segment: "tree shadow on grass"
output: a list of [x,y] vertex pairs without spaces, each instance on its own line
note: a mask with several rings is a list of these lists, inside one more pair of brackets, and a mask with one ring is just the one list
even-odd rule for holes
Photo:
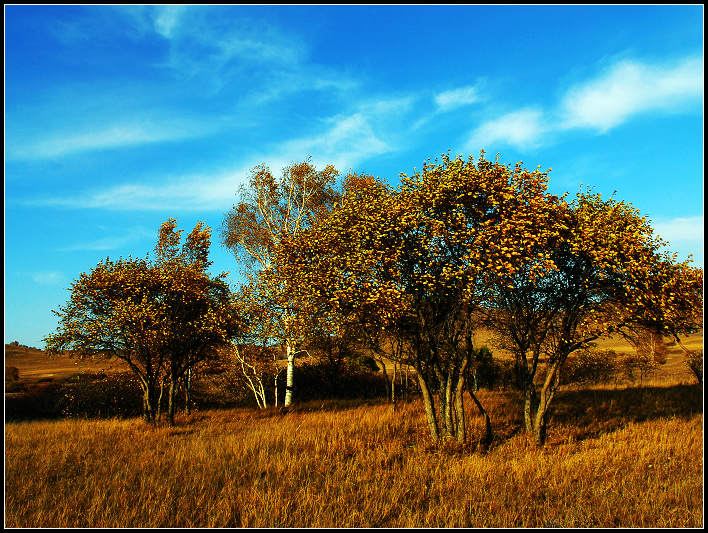
[[702,388],[698,385],[681,384],[664,387],[635,387],[615,390],[609,389],[569,390],[560,391],[553,405],[549,428],[560,426],[571,428],[570,432],[575,440],[582,440],[620,429],[631,423],[660,419],[681,418],[686,419],[703,412]]
[[[631,423],[662,419],[680,418],[687,419],[703,412],[702,387],[697,384],[679,384],[671,386],[650,386],[619,389],[567,389],[559,391],[551,406],[547,444],[551,446],[569,440],[583,440],[598,437],[602,434],[619,430]],[[482,401],[490,414],[494,432],[492,449],[524,433],[523,406],[521,395],[518,391],[507,390],[488,393]],[[472,441],[482,435],[481,417],[473,410],[470,417],[474,422]]]

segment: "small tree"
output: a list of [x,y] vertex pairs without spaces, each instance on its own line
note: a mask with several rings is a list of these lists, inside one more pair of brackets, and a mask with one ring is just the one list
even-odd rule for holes
[[161,226],[156,249],[156,260],[130,258],[113,261],[107,258],[71,285],[69,302],[54,313],[60,318],[58,330],[44,339],[48,353],[68,351],[81,357],[90,357],[100,354],[117,357],[125,361],[139,379],[143,392],[143,410],[145,421],[156,422],[161,387],[168,385],[168,423],[174,424],[175,400],[180,380],[189,369],[215,354],[217,349],[227,344],[243,327],[236,304],[225,280],[225,273],[212,278],[207,272],[210,229],[201,223],[197,224],[180,249],[180,231],[176,231],[176,220],[170,219]]
[[266,391],[266,382],[268,378],[270,367],[268,359],[268,348],[264,346],[242,345],[235,344],[228,349],[228,356],[231,358],[233,366],[237,368],[237,374],[242,382],[244,382],[248,388],[254,395],[258,408],[262,409],[268,407],[268,401]]
[[264,276],[257,276],[251,282],[241,286],[236,297],[239,302],[243,316],[248,324],[230,351],[232,359],[236,362],[237,373],[255,395],[259,407],[264,408],[269,403],[265,395],[265,379],[273,378],[273,405],[278,406],[280,396],[279,379],[283,369],[279,363],[282,347],[278,341],[282,339],[280,325],[279,306],[274,305],[274,298],[269,286],[263,283]]
[[668,348],[662,335],[654,330],[639,327],[638,331],[629,333],[625,336],[635,348],[638,357],[658,365],[667,363]]

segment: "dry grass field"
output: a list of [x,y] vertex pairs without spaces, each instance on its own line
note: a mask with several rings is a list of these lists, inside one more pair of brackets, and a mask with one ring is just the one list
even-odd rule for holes
[[[570,387],[559,392],[545,448],[538,449],[522,434],[519,404],[514,391],[480,391],[481,399],[491,414],[496,437],[489,452],[478,451],[475,438],[482,434],[482,422],[468,402],[472,440],[462,448],[451,443],[432,447],[419,399],[401,403],[396,411],[383,401],[332,401],[304,403],[286,413],[279,410],[229,409],[200,411],[188,416],[178,415],[176,427],[150,427],[138,419],[22,421],[5,423],[5,526],[10,527],[671,527],[703,527],[703,391],[684,364],[681,347],[672,347],[666,364],[642,387],[630,382],[587,388]],[[693,336],[682,343],[689,348],[702,347],[702,335]],[[70,371],[56,360],[57,367],[43,367],[47,375]],[[21,356],[11,360],[6,352],[6,366],[12,362],[23,376]],[[23,375],[42,370],[28,365]]]
[[6,381],[11,368],[16,368],[18,373],[18,380],[29,386],[39,383],[58,382],[67,380],[82,372],[97,371],[111,372],[127,370],[127,365],[117,359],[96,359],[98,360],[70,358],[66,356],[49,357],[44,351],[35,348],[5,344],[5,355]]

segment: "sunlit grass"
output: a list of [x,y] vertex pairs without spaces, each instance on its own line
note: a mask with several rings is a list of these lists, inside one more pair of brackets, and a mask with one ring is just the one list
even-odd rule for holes
[[203,412],[177,419],[177,427],[151,428],[139,420],[69,421],[6,423],[6,525],[10,527],[454,527],[606,527],[702,527],[702,400],[699,386],[678,384],[668,387],[567,391],[559,397],[546,448],[538,449],[519,431],[520,413],[513,393],[481,392],[482,400],[492,414],[497,438],[486,455],[476,449],[483,422],[470,411],[470,443],[461,449],[453,444],[436,447],[430,443],[419,401],[401,404],[395,413],[389,404],[350,402],[310,403],[288,413],[242,409]]

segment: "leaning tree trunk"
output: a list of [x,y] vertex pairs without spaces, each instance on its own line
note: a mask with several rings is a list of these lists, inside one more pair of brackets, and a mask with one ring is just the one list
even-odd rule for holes
[[457,413],[457,425],[456,429],[457,441],[463,444],[466,440],[466,428],[465,423],[464,400],[463,396],[464,386],[464,367],[459,375],[454,393],[455,401],[455,409]]
[[418,380],[421,389],[426,417],[431,436],[434,441],[439,441],[439,436],[438,427],[435,410],[434,401],[426,381],[422,375],[420,369],[417,369]]
[[491,423],[490,418],[488,414],[477,397],[476,396],[471,389],[467,389],[471,398],[484,418],[485,420],[485,434],[482,438],[480,442],[482,449],[488,449],[492,442],[493,436],[493,432]]
[[445,384],[444,392],[441,390],[441,400],[444,420],[445,422],[445,437],[456,437],[456,425],[455,418],[456,414],[454,409],[453,398],[453,376],[448,368],[448,374],[445,378],[444,382]]
[[382,368],[382,373],[384,378],[385,392],[387,398],[391,399],[391,388],[387,371],[386,366],[384,362],[382,357],[379,357],[378,361]]
[[546,377],[538,399],[538,404],[533,422],[533,433],[534,441],[537,446],[544,446],[546,439],[546,434],[548,421],[550,413],[549,408],[551,402],[560,384],[560,373],[565,357],[561,357],[552,365]]
[[524,396],[524,420],[526,432],[529,434],[533,434],[535,425],[534,416],[538,409],[538,402],[534,383],[532,381],[529,383],[525,383],[523,392]]
[[393,364],[393,368],[391,384],[391,394],[390,398],[392,403],[392,407],[394,412],[396,411],[397,400],[396,393],[396,366],[397,364],[394,360]]
[[[452,384],[453,378],[457,377],[451,389],[451,396],[450,398],[451,404],[450,408],[454,410],[455,415],[454,420],[454,430],[458,443],[464,443],[466,439],[466,433],[465,420],[463,390],[464,392],[466,370],[470,362],[469,356],[462,361],[462,363],[453,374],[451,365],[450,370],[450,374],[448,379]],[[451,403],[454,399],[454,404]]]
[[449,368],[445,375],[436,364],[433,368],[439,384],[438,396],[439,402],[440,423],[442,427],[443,438],[451,437],[455,437],[455,425],[454,416],[455,416],[452,399],[453,398],[452,383],[452,376]]
[[156,415],[155,410],[156,392],[154,384],[150,381],[140,382],[143,389],[143,416],[145,421],[151,424],[155,424],[156,421],[155,416]]
[[156,413],[156,419],[158,423],[161,421],[162,411],[163,396],[164,392],[165,384],[164,378],[160,383],[160,390],[159,395],[157,400]]

